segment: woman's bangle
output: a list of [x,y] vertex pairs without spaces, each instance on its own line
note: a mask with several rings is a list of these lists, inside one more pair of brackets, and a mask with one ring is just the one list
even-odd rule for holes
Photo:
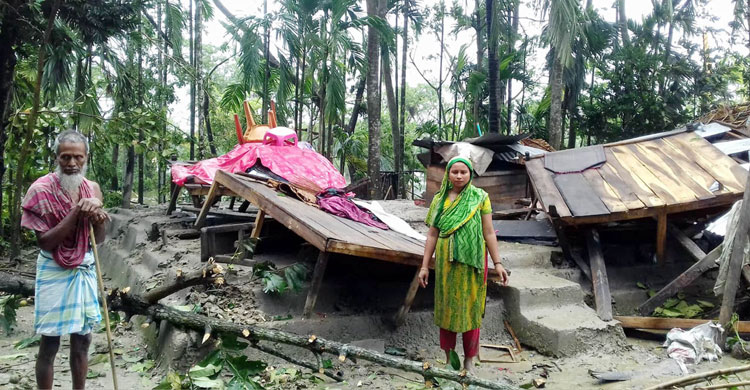
[[495,262],[493,263],[495,267],[497,267],[499,263],[501,266],[502,264],[502,262]]
[[430,270],[426,267],[421,267],[420,270],[425,270],[429,271]]

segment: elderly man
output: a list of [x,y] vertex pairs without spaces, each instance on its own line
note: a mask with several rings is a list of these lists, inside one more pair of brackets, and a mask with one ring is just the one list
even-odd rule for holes
[[106,222],[110,219],[102,207],[102,194],[98,184],[85,178],[87,165],[88,147],[87,138],[75,131],[65,131],[58,136],[54,145],[57,166],[56,170],[36,180],[30,187],[23,200],[22,226],[35,231],[38,244],[41,249],[37,259],[35,294],[35,332],[42,336],[36,364],[36,376],[39,389],[51,389],[53,385],[54,360],[60,345],[60,336],[70,334],[70,361],[73,389],[84,389],[88,366],[87,356],[91,338],[92,327],[101,321],[97,291],[95,265],[89,242],[89,224],[93,224],[97,242],[104,241]]

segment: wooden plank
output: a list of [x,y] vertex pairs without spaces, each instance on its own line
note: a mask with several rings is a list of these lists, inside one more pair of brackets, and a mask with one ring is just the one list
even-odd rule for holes
[[668,234],[672,236],[681,246],[693,259],[695,261],[699,261],[704,258],[706,254],[703,251],[697,244],[672,223],[667,223],[667,230]]
[[202,208],[195,221],[194,226],[196,229],[200,229],[203,225],[208,214],[208,210],[212,207],[213,202],[217,196],[218,189],[221,185],[215,181],[214,181],[207,196],[205,200]]
[[[677,168],[672,170],[679,173],[678,177],[689,178],[703,188],[709,191],[716,181],[714,177],[702,167],[695,162],[689,159],[679,150],[674,148],[668,143],[660,139],[652,141],[656,149],[661,153],[669,157],[675,164]],[[713,195],[728,193],[729,191],[723,187],[718,191],[713,191]]]
[[544,169],[542,159],[533,159],[526,162],[526,167],[533,186],[537,194],[540,201],[549,212],[549,206],[555,206],[560,217],[568,217],[572,216],[570,211],[554,183],[550,172]]
[[575,217],[583,216],[600,215],[609,214],[609,211],[602,201],[591,188],[586,180],[581,173],[570,173],[566,174],[555,175],[553,180],[571,212]]
[[[732,244],[730,261],[725,282],[719,318],[720,323],[726,330],[732,314],[735,310],[734,306],[736,293],[739,286],[740,278],[744,257],[744,249],[748,240],[748,233],[750,226],[750,178],[747,178],[742,205],[739,212],[738,224],[735,237]],[[750,172],[746,175],[750,176]]]
[[[615,316],[614,319],[621,322],[622,328],[639,329],[670,330],[674,328],[679,328],[687,330],[699,325],[705,324],[709,320],[705,319],[688,319],[674,318],[652,317],[620,316]],[[739,333],[750,333],[750,321],[738,321],[735,326]]]
[[705,200],[679,204],[657,208],[645,208],[599,216],[581,217],[566,217],[561,219],[564,223],[574,225],[599,224],[643,218],[654,217],[663,211],[668,214],[699,210],[729,205],[742,198],[742,193],[728,193],[719,195],[713,198]]
[[394,318],[394,322],[396,326],[400,326],[405,322],[406,316],[413,302],[417,292],[419,288],[419,277],[420,269],[418,268],[411,282],[406,294],[404,302],[398,311]]
[[657,223],[656,246],[656,255],[658,262],[663,264],[665,261],[666,237],[667,231],[667,215],[665,211],[661,210],[657,217]]
[[659,150],[655,143],[647,143],[629,145],[636,153],[639,158],[643,157],[649,159],[652,163],[647,166],[657,177],[676,183],[680,191],[684,191],[687,194],[692,194],[693,199],[687,195],[687,201],[691,201],[695,199],[702,200],[711,198],[715,195],[709,191],[708,187],[704,187],[692,180],[690,169],[692,165],[681,167],[676,164],[671,158]]
[[[261,209],[278,221],[283,225],[300,236],[319,250],[325,250],[328,237],[328,229],[314,228],[304,224],[295,216],[286,211],[286,208],[278,205],[278,202],[287,198],[276,196],[275,192],[262,185],[256,185],[251,187],[251,184],[239,176],[226,173],[222,171],[218,171],[214,179],[215,183],[218,182],[234,191],[239,196],[255,204]],[[275,198],[273,202],[257,191],[264,189],[272,193]],[[298,205],[297,209],[302,209],[306,208]]]
[[713,146],[720,150],[723,154],[730,155],[745,152],[750,150],[750,138],[745,138],[732,141],[714,143]]
[[[732,172],[732,165],[742,169],[733,160],[716,149],[701,138],[694,135],[686,134],[663,139],[664,142],[683,153],[689,160],[694,161],[715,178],[718,182],[727,187],[733,192],[743,192],[744,180],[738,180]],[[718,159],[705,155],[706,151],[712,150],[720,155]],[[685,140],[684,136],[689,136]]]
[[629,210],[644,208],[645,206],[633,192],[631,188],[619,177],[608,160],[600,169],[595,170],[601,177],[618,198],[626,207]]
[[616,192],[607,184],[599,173],[599,169],[587,169],[582,174],[588,182],[591,187],[610,212],[620,212],[628,210],[628,208],[619,198]]
[[638,310],[641,314],[646,315],[651,314],[655,308],[687,286],[707,271],[718,266],[714,263],[721,253],[721,245],[710,252],[691,266],[645,302],[638,306]]
[[626,167],[618,160],[613,151],[609,148],[605,148],[605,154],[607,157],[607,162],[605,166],[612,170],[627,186],[633,194],[635,194],[642,203],[647,207],[656,207],[665,205],[666,203],[647,186],[636,174]]
[[747,178],[747,172],[739,166],[739,165],[735,160],[723,153],[714,146],[704,139],[687,134],[683,134],[676,137],[676,138],[698,150],[701,153],[709,159],[713,161],[715,165],[723,167],[731,172],[731,174],[740,186],[743,187]]
[[329,252],[320,251],[313,273],[311,284],[307,295],[303,313],[303,318],[310,318],[311,315],[314,308],[324,275],[329,257]]
[[632,153],[628,147],[624,146],[617,146],[610,149],[619,162],[623,167],[631,172],[635,175],[655,194],[666,204],[673,204],[682,202],[672,194],[667,186],[658,178],[639,160]]
[[596,229],[589,229],[586,233],[587,245],[588,253],[591,267],[591,271],[596,310],[599,317],[604,321],[608,321],[612,319],[612,311],[611,298],[606,270],[600,243],[599,235]]

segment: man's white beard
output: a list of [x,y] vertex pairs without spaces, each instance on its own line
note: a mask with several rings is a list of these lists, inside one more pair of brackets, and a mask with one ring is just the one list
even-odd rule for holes
[[84,179],[86,174],[87,168],[87,164],[84,164],[81,169],[79,173],[75,174],[65,174],[61,169],[59,165],[57,166],[55,171],[60,181],[60,183],[65,192],[72,198],[78,198],[80,186]]

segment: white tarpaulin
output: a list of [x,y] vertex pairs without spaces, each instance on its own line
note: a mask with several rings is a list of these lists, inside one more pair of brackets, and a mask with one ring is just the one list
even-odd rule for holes
[[370,211],[391,229],[410,237],[425,241],[426,237],[415,230],[404,220],[396,216],[385,211],[379,203],[374,201],[370,203],[354,199],[352,201],[358,206],[366,209]]
[[486,171],[493,159],[494,153],[492,150],[465,142],[457,142],[452,144],[440,147],[435,151],[442,156],[445,163],[457,156],[468,157],[471,162],[472,162],[474,171],[479,175],[483,175]]

